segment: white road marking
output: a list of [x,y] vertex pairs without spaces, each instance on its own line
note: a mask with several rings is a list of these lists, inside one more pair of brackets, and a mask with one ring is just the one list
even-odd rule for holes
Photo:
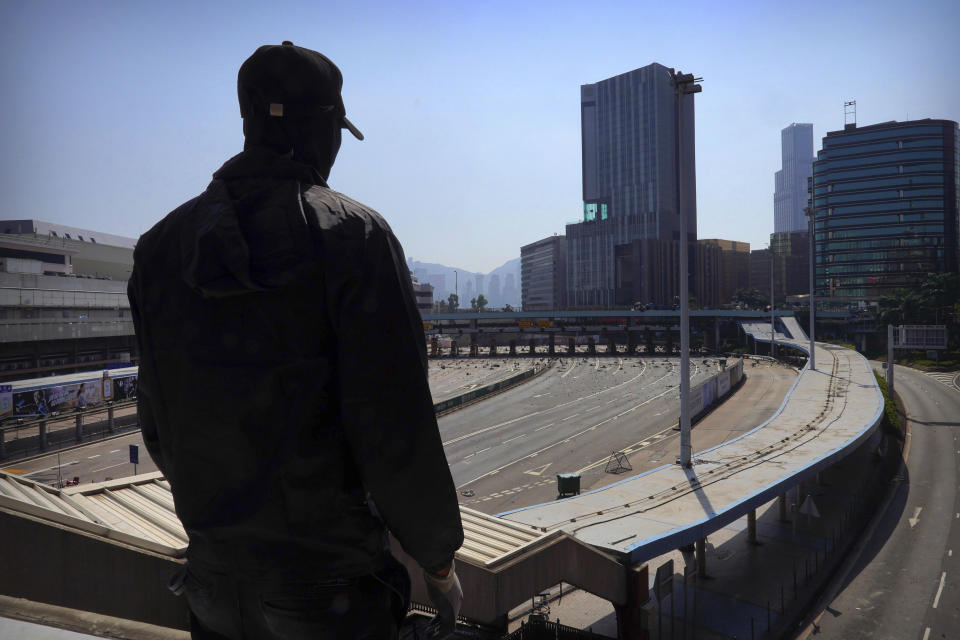
[[909,518],[908,521],[911,529],[917,525],[919,521],[919,515],[922,511],[922,507],[915,508],[913,517]]
[[[675,389],[669,388],[662,392],[625,410],[617,415],[599,422],[592,426],[582,430],[574,434],[565,440],[556,442],[540,449],[533,453],[538,454],[553,448],[563,443],[567,443],[574,438],[592,430],[593,427],[598,427],[634,411],[665,395]],[[488,476],[497,474],[502,470],[528,457],[532,457],[535,454],[530,454],[504,464],[497,468],[461,484],[457,488],[459,489],[471,484]],[[666,437],[666,435],[657,435],[661,438]]]
[[[444,447],[466,439],[540,414],[549,411],[565,407],[570,405],[607,392],[615,390],[623,386],[627,385],[641,377],[645,370],[645,366],[636,376],[615,386],[578,398],[541,410],[532,412],[528,414],[500,423],[451,439],[442,443]],[[641,389],[642,390],[654,385],[667,376],[662,376]],[[629,395],[623,397],[629,399]]]
[[925,628],[924,633],[922,637],[922,640],[928,640],[930,635],[931,629],[932,628],[929,627]]
[[488,447],[486,448],[485,448],[476,452],[477,454],[482,453],[490,449],[492,447]]
[[128,464],[131,464],[127,461],[123,462],[93,470],[92,473],[96,473],[97,472],[102,471],[116,467]]
[[559,377],[564,378],[565,378],[577,367],[579,363],[574,363],[574,365]]
[[538,431],[549,428],[555,425],[555,423],[551,423],[549,424],[535,429],[535,431]]
[[[587,409],[587,411],[592,411],[600,408],[601,406],[602,405],[597,405],[597,406]],[[958,453],[960,453],[959,451]]]
[[578,413],[570,415],[566,418],[564,418],[560,421],[566,421],[573,418],[578,416],[580,414]]
[[108,453],[116,453],[122,451],[119,449],[115,449],[117,450],[112,450]]
[[512,441],[526,436],[526,434],[522,434],[506,440],[501,443],[501,444],[505,444]]
[[101,454],[96,454],[92,456],[90,456],[86,459],[94,459],[98,457],[100,457]]
[[941,577],[938,589],[933,603],[932,608],[937,609],[939,602],[945,583],[946,571],[943,571]]
[[952,549],[950,550],[948,550],[948,557],[952,557]]

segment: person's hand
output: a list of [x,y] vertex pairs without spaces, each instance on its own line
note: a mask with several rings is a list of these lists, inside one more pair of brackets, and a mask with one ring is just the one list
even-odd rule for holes
[[454,632],[463,597],[461,586],[452,561],[445,575],[436,574],[424,570],[424,577],[428,595],[438,614],[428,625],[428,635],[433,639],[439,640],[448,636]]

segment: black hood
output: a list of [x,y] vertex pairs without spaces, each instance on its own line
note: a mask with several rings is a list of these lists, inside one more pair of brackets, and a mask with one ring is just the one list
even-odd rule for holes
[[314,167],[293,161],[290,157],[261,148],[251,148],[230,159],[213,175],[214,179],[203,194],[196,199],[188,220],[182,227],[181,250],[183,280],[204,298],[221,298],[283,287],[301,275],[315,253],[302,203],[302,191],[313,185],[327,186]]

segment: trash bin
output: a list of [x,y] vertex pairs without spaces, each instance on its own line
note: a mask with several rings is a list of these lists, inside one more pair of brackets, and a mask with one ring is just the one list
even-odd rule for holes
[[571,495],[579,495],[580,491],[580,474],[574,473],[566,473],[564,474],[557,474],[557,481],[558,493],[560,497],[565,497]]

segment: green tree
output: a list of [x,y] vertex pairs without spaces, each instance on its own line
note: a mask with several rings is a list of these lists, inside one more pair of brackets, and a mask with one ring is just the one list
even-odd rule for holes
[[509,304],[505,304],[503,307],[503,312],[505,312],[509,313],[514,311],[513,307]]
[[933,311],[933,324],[938,324],[949,321],[950,316],[954,316],[954,310],[960,298],[960,274],[952,273],[928,273],[920,288],[923,306],[927,309]]
[[457,293],[451,293],[448,297],[447,302],[447,306],[450,312],[454,312],[458,309],[459,305],[459,299]]
[[472,298],[470,301],[470,307],[472,311],[476,312],[478,309],[477,302],[477,298]]
[[884,326],[888,324],[898,325],[903,324],[915,324],[921,320],[923,309],[923,302],[921,298],[916,292],[898,288],[894,293],[882,296],[879,302],[880,310],[878,316],[879,321]]
[[476,307],[478,311],[484,311],[487,305],[488,305],[488,301],[482,293],[477,296],[476,301]]

